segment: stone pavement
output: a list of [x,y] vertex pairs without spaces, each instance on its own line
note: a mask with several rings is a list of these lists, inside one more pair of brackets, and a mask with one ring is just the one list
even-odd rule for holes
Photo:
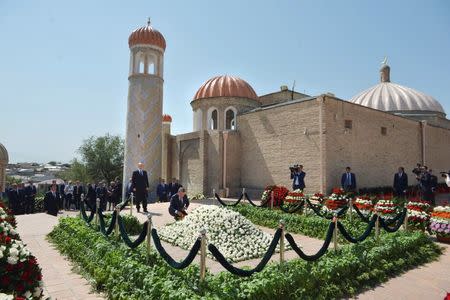
[[[44,286],[44,295],[53,299],[59,299],[82,300],[105,299],[101,296],[91,292],[91,286],[86,279],[72,271],[72,264],[63,256],[46,240],[46,236],[58,222],[58,218],[42,213],[30,215],[22,215],[16,216],[18,225],[17,230],[27,247],[36,258],[42,270]],[[76,213],[68,213],[72,215]]]
[[[18,216],[18,230],[24,242],[28,245],[30,250],[37,258],[43,270],[45,294],[56,299],[101,299],[101,295],[91,293],[89,284],[85,279],[71,271],[71,264],[48,243],[44,236],[57,224],[57,218],[42,214]],[[440,260],[409,271],[373,289],[360,294],[356,299],[422,299],[426,297],[430,299],[443,299],[446,291],[450,291],[450,246],[445,245],[445,253],[441,256]],[[155,203],[149,205],[148,209],[152,216],[153,224],[157,228],[173,222],[173,218],[168,214],[168,203]],[[304,251],[309,254],[315,253],[322,245],[323,241],[300,235],[293,234],[297,244],[301,245]],[[188,251],[162,241],[163,245],[171,256],[177,260],[184,259]],[[207,258],[207,267],[213,274],[225,270],[218,262]],[[201,205],[214,205],[218,203],[216,200],[192,201],[189,211]],[[236,263],[236,267],[249,266],[254,266],[261,260],[259,258]],[[148,219],[144,213],[138,213],[134,208],[133,213],[142,223]],[[293,259],[298,257],[294,251],[288,251],[284,254],[287,260]],[[279,253],[272,255],[271,261],[279,261]],[[265,232],[273,234],[276,230],[260,227]],[[67,212],[63,215],[76,215],[76,212]],[[128,214],[130,210],[124,209],[121,214]],[[200,260],[198,255],[195,260],[197,264]]]

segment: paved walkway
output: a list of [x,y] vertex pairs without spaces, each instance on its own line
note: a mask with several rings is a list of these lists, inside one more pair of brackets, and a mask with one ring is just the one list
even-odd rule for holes
[[46,240],[46,236],[58,222],[57,218],[43,213],[29,215],[22,215],[16,216],[18,225],[17,228],[20,235],[27,247],[36,258],[42,269],[44,288],[44,295],[53,299],[87,300],[100,299],[104,299],[101,295],[91,293],[91,286],[86,279],[72,271],[72,264],[63,256]]
[[[56,218],[43,214],[18,216],[18,230],[22,238],[36,257],[43,270],[45,294],[56,299],[101,299],[101,295],[90,293],[90,286],[85,279],[71,271],[71,264],[55,250],[47,241],[44,236],[58,223]],[[440,260],[409,271],[373,289],[360,294],[356,299],[422,299],[427,296],[427,300],[444,298],[446,290],[450,292],[450,246],[445,245],[445,253],[441,256]],[[149,210],[153,217],[153,224],[157,228],[173,222],[173,218],[168,214],[168,203],[149,204]],[[314,253],[322,246],[323,241],[300,235],[293,235],[296,241],[307,254]],[[187,255],[188,251],[172,245],[162,242],[167,251],[174,259],[181,260]],[[213,274],[225,270],[218,262],[207,258],[207,267]],[[212,205],[217,204],[217,200],[208,200],[192,202],[189,211],[203,204]],[[255,266],[261,258],[236,263],[235,266]],[[134,210],[133,214],[142,222],[147,221],[147,216]],[[285,255],[287,261],[298,257],[294,251],[287,251]],[[276,230],[260,227],[263,231],[273,234]],[[279,253],[272,255],[271,261],[279,261]],[[126,209],[121,213],[126,215],[130,211]],[[75,215],[76,213],[70,212],[63,215]],[[199,264],[199,255],[194,261]]]

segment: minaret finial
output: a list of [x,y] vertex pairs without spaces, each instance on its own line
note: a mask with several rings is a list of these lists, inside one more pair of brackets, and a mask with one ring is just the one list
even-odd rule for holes
[[382,65],[380,71],[380,80],[382,83],[385,82],[390,82],[390,68],[387,63],[387,58],[386,56],[382,62]]
[[147,25],[150,26],[151,22],[150,17],[148,17]]

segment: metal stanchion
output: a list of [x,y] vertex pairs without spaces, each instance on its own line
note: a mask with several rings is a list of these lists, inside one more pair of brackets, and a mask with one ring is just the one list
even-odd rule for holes
[[379,219],[380,217],[377,213],[377,217],[375,225],[375,235],[377,242],[379,239],[380,230],[379,225]]
[[349,221],[352,222],[353,205],[353,198],[350,198],[349,203]]
[[333,220],[334,224],[333,241],[334,247],[334,251],[337,251],[338,250],[337,239],[337,233],[338,229],[337,225],[338,219],[337,214],[335,214]]
[[120,208],[120,204],[115,207],[116,214],[116,218],[114,232],[115,230],[115,236],[118,241],[119,237],[119,224]]
[[216,195],[215,197],[216,193],[215,188],[213,188],[213,199],[215,199]]
[[284,239],[285,233],[285,222],[282,218],[279,222],[279,228],[281,228],[280,248],[280,265],[284,263],[285,259],[284,255],[285,249],[285,243]]
[[79,214],[81,219],[83,218],[81,210],[81,205],[85,206],[84,205],[84,193],[81,194],[81,195],[79,207]]
[[95,219],[95,224],[96,228],[98,226],[99,218],[99,214],[100,200],[98,197],[96,200],[96,204]]
[[200,280],[201,282],[204,281],[206,272],[206,230],[204,229],[203,228],[200,232],[201,245],[200,250]]
[[404,224],[404,230],[407,231],[408,229],[408,210],[406,210]]
[[245,197],[245,187],[243,188],[242,189],[242,195],[244,195],[243,197]]
[[274,193],[275,192],[271,191],[271,206],[270,204],[271,209],[273,209],[274,199]]
[[131,217],[133,212],[134,198],[134,194],[135,193],[131,192],[130,197],[130,215]]
[[146,239],[147,245],[147,258],[149,258],[151,249],[151,239],[152,221],[152,215],[150,214],[147,215],[148,220],[147,229],[147,235]]

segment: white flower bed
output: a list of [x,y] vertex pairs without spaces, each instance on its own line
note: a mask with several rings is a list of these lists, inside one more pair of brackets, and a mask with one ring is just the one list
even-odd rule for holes
[[[197,208],[182,220],[158,229],[158,234],[161,239],[184,249],[190,250],[199,235],[199,231],[204,227],[207,231],[207,242],[214,244],[225,257],[231,262],[235,262],[263,256],[266,252],[274,236],[263,232],[247,219],[238,213],[225,208],[214,206],[205,205]],[[208,257],[212,256],[208,250]]]

